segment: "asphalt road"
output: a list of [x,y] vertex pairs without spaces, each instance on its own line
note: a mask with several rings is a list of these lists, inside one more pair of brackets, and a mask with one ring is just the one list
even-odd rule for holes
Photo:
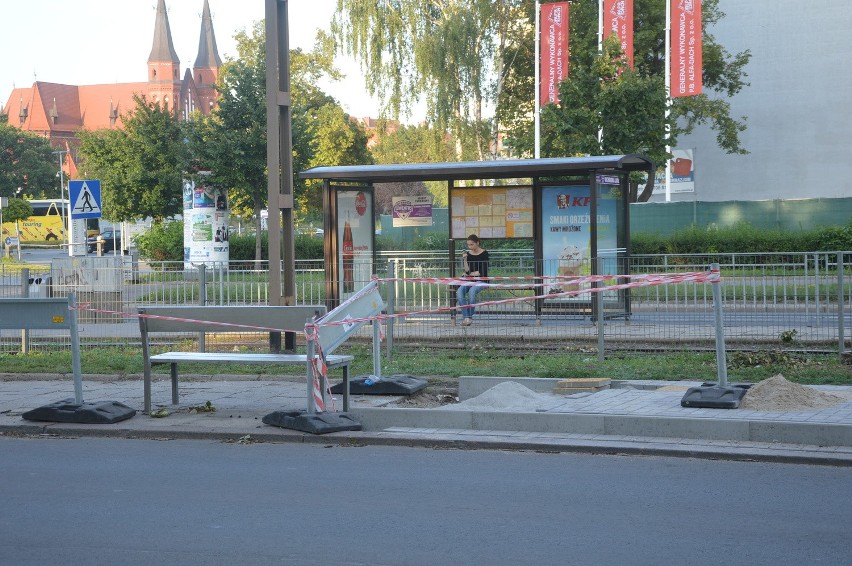
[[847,564],[852,550],[848,529],[852,522],[852,469],[842,468],[661,458],[515,452],[436,450],[395,447],[330,447],[290,444],[226,444],[209,441],[154,441],[85,438],[63,439],[0,437],[0,564],[324,564],[539,564]]

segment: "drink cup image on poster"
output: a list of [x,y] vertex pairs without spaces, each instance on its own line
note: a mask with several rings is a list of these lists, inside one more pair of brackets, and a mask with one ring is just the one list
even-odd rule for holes
[[[545,187],[542,191],[542,246],[544,262],[543,269],[547,293],[555,293],[579,290],[579,286],[559,277],[578,277],[591,275],[592,248],[591,243],[591,205],[590,188],[586,186],[566,186],[564,187]],[[598,199],[598,249],[616,248],[616,200]],[[588,295],[572,295],[564,299],[576,301],[589,301]]]
[[342,298],[352,293],[370,281],[372,273],[374,220],[373,215],[373,196],[370,191],[337,191],[338,229],[339,269],[340,277],[339,286]]

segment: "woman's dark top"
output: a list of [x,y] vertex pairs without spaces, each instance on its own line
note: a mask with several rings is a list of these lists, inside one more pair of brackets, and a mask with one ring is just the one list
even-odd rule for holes
[[467,260],[469,269],[471,273],[479,271],[478,277],[484,278],[488,278],[488,271],[489,255],[487,250],[484,250],[477,255],[468,252]]

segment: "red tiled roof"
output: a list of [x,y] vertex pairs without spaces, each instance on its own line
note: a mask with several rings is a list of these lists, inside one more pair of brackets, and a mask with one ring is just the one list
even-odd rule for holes
[[[135,106],[133,94],[146,94],[148,87],[147,82],[76,86],[38,81],[30,88],[18,88],[13,91],[3,112],[8,116],[9,123],[27,131],[51,133],[67,132],[72,135],[80,129],[94,130],[104,128],[121,127],[121,116]],[[115,125],[111,124],[110,111],[117,111],[118,116]],[[27,116],[22,124],[20,119],[22,105],[26,110]]]

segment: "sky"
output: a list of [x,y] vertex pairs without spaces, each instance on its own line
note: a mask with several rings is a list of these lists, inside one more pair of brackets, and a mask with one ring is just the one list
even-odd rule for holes
[[[4,106],[14,87],[30,87],[35,80],[74,85],[143,82],[147,75],[147,61],[152,46],[157,0],[4,0],[2,29],[0,39],[0,103]],[[250,29],[255,21],[264,19],[265,0],[209,0],[220,58],[236,57],[235,34],[242,29]],[[191,67],[197,56],[203,0],[165,0],[174,46],[184,70]],[[290,48],[312,49],[316,29],[328,29],[338,0],[288,0]],[[339,69],[347,75],[346,79],[332,85],[322,85],[324,90],[336,98],[346,112],[359,117],[378,117],[378,103],[366,94],[358,63],[341,55],[337,62]]]

